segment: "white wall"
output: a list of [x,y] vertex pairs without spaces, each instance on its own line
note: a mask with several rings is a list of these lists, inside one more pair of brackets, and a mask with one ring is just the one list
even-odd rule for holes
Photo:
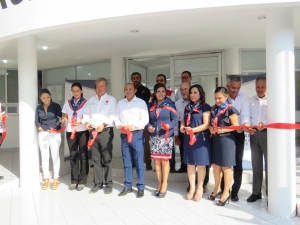
[[[170,65],[168,64],[165,65],[155,66],[148,67],[148,76],[147,81],[148,81],[147,86],[151,91],[156,83],[156,76],[159,74],[164,74],[168,79],[170,76]],[[168,90],[171,85],[171,81],[169,79],[167,82],[167,86]]]

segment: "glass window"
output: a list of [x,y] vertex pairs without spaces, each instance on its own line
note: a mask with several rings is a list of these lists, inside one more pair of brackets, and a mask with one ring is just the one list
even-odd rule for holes
[[75,79],[75,67],[64,67],[66,68],[62,68],[46,70],[45,74],[47,75],[45,76],[47,85],[50,84],[57,84],[64,83],[66,79]]
[[103,62],[92,64],[76,66],[76,71],[78,81],[79,80],[95,80],[98,78],[103,77],[107,79],[110,79],[110,61],[105,61],[107,62]]
[[176,74],[180,74],[184,71],[190,71],[191,73],[210,72],[218,71],[218,57],[198,57],[200,58],[181,59],[175,60],[174,65]]
[[257,50],[255,51],[242,51],[241,54],[241,70],[244,71],[249,70],[247,71],[256,70],[260,70],[265,71],[266,69],[266,51],[264,50]]
[[5,69],[0,69],[0,101],[1,103],[5,103]]
[[7,103],[18,103],[18,71],[16,70],[7,70]]
[[131,74],[134,72],[138,72],[140,73],[142,78],[142,82],[146,85],[147,79],[147,69],[143,67],[133,64],[130,63],[130,60],[129,63],[129,78],[131,82]]

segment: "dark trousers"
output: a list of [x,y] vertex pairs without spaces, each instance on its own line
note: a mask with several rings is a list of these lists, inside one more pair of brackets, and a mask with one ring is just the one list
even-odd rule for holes
[[250,136],[251,156],[252,165],[253,173],[253,184],[252,193],[256,195],[261,195],[261,190],[263,179],[263,159],[264,157],[265,166],[266,188],[266,193],[268,196],[268,178],[267,173],[268,175],[267,168],[267,131],[266,129],[262,131],[256,131],[255,134]]
[[144,177],[144,134],[143,130],[133,133],[133,138],[131,142],[132,143],[128,143],[126,134],[121,134],[122,155],[124,166],[124,170],[125,180],[124,185],[125,189],[131,189],[132,187],[133,180],[132,161],[134,160],[136,168],[137,179],[138,179],[136,186],[137,186],[138,190],[144,190],[145,186]]
[[112,126],[108,128],[105,128],[102,132],[98,133],[98,135],[97,139],[93,145],[91,147],[92,155],[92,159],[94,166],[94,183],[100,186],[104,184],[108,187],[112,187],[112,147],[113,149],[112,143],[114,135]]
[[[233,178],[234,182],[232,186],[232,194],[233,196],[237,195],[240,189],[242,183],[243,165],[242,166],[244,151],[244,145],[245,137],[244,132],[241,133],[235,132],[236,148],[236,153],[235,158],[236,164],[233,169]],[[224,176],[222,177],[221,186],[221,190],[225,189],[224,188]]]
[[[175,149],[174,144],[173,142],[172,152],[172,156],[170,161],[169,159],[170,167],[171,169],[175,169],[176,162],[175,159]],[[171,138],[173,138],[172,136]]]
[[179,167],[183,170],[187,170],[187,165],[184,163],[183,162],[184,146],[184,133],[181,133],[180,130],[180,124],[179,122],[178,130],[179,134],[178,132],[178,137],[180,141],[181,145],[179,146],[181,161],[181,167]]
[[89,136],[89,132],[87,131],[83,131],[81,132],[76,132],[76,135],[74,139],[70,139],[71,133],[72,132],[66,132],[68,146],[69,146],[70,157],[71,175],[71,183],[74,184],[86,184],[89,170],[88,155],[87,143]]
[[144,145],[144,160],[146,165],[151,165],[152,160],[151,159],[150,145],[149,140],[150,142],[150,134],[146,127],[144,129],[145,144]]

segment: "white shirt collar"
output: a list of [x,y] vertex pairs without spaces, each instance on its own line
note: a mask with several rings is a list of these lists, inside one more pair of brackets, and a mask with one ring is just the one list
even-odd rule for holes
[[266,95],[262,98],[261,98],[257,95],[256,94],[256,99],[263,99],[261,100],[267,99],[267,95]]
[[128,101],[128,100],[125,96],[124,101],[129,102],[133,101],[137,101],[137,97],[135,95],[131,101]]

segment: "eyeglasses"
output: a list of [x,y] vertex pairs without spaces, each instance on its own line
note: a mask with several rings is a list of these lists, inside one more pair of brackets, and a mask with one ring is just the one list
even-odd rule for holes
[[187,77],[181,77],[182,80],[190,78],[191,77],[185,76]]
[[164,79],[159,79],[161,80],[156,80],[157,84],[159,82],[164,82]]

